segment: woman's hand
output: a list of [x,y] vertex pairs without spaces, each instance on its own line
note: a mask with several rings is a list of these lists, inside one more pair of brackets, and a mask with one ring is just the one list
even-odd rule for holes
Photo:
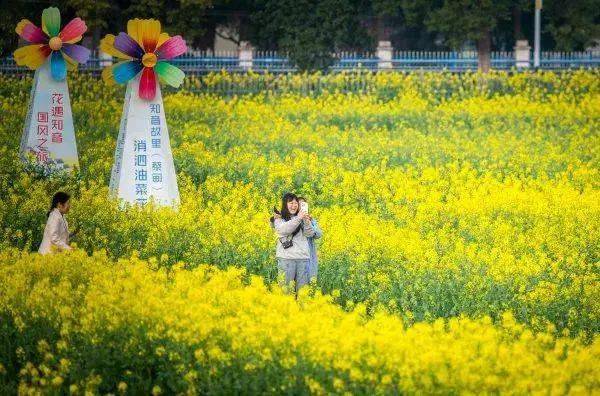
[[310,221],[310,217],[308,213],[306,212],[301,212],[303,211],[299,212],[299,217],[306,221]]

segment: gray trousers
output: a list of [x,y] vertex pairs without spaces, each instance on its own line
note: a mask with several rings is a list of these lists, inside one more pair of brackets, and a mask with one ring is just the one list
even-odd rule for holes
[[297,293],[300,288],[309,283],[308,271],[309,259],[289,259],[277,258],[279,277],[281,283],[282,279],[288,287],[293,280],[294,283],[294,292]]

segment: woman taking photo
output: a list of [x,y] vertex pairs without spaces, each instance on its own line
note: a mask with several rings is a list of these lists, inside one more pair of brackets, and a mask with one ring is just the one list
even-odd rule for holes
[[309,282],[307,269],[309,264],[310,254],[308,238],[314,236],[314,230],[309,217],[307,213],[300,211],[300,205],[297,196],[291,193],[287,193],[283,196],[280,217],[274,218],[274,228],[278,237],[277,241],[276,254],[280,276],[283,276],[286,285],[293,281],[295,284],[294,290],[296,294],[300,288]]
[[38,251],[41,254],[53,253],[53,250],[63,251],[72,249],[69,245],[69,239],[72,235],[69,234],[67,222],[64,215],[68,213],[70,208],[70,195],[63,192],[58,192],[53,195],[50,209],[47,215],[47,222],[44,231],[43,239]]

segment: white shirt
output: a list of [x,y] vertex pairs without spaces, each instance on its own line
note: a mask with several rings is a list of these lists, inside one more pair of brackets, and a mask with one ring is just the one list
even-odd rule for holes
[[57,208],[54,208],[49,215],[44,231],[43,239],[39,249],[39,254],[44,254],[51,253],[53,246],[60,251],[65,250],[71,250],[69,243],[69,239],[68,224],[65,218]]

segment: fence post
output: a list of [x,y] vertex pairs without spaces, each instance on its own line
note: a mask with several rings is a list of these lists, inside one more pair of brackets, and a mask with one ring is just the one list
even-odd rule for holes
[[517,68],[530,68],[530,52],[531,48],[529,45],[527,40],[517,40],[514,48],[515,64]]
[[253,51],[254,49],[251,44],[247,41],[241,41],[238,49],[239,65],[242,69],[247,70],[251,69],[253,65]]
[[377,49],[378,65],[378,69],[393,69],[392,59],[393,53],[393,48],[390,41],[379,41]]

